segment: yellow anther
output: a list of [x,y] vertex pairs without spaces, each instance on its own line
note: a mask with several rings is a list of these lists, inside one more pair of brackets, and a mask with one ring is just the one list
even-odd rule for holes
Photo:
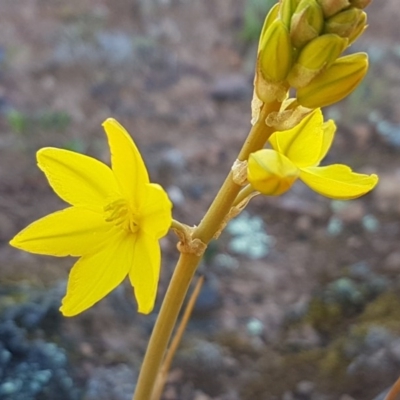
[[127,203],[124,199],[119,199],[112,202],[104,207],[105,217],[105,221],[112,223],[117,226],[119,226],[123,229],[129,232],[133,233],[137,231],[139,227],[137,219],[134,213],[132,212]]

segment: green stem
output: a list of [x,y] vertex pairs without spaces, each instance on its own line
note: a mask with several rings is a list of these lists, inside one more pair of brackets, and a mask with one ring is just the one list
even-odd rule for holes
[[[202,256],[188,253],[181,253],[179,260],[173,274],[149,342],[140,373],[133,400],[149,400],[151,396],[164,355],[179,313],[191,281]],[[225,217],[230,210],[241,188],[232,181],[232,172],[230,172],[213,202],[197,228],[193,231],[193,239],[200,239],[203,243],[208,244],[220,227]],[[247,159],[251,153],[262,148],[274,130],[265,124],[265,120],[269,113],[279,110],[280,103],[277,102],[263,105],[258,122],[252,128],[237,158],[242,161]]]
[[197,282],[188,302],[187,303],[183,315],[169,347],[162,365],[153,391],[151,400],[160,400],[162,395],[163,389],[175,354],[178,348],[181,341],[192,312],[197,300],[204,282],[204,277],[200,276],[197,280]]
[[249,184],[248,184],[241,190],[235,199],[233,203],[233,206],[237,206],[238,205],[244,200],[251,195],[255,194],[256,193],[252,186]]

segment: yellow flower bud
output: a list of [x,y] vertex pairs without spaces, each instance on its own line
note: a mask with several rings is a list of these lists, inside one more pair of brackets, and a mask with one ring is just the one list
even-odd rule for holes
[[279,10],[279,3],[276,3],[270,10],[265,19],[264,22],[260,35],[258,50],[258,53],[264,47],[266,43],[265,38],[265,34],[268,29],[274,20],[276,20],[278,16]]
[[373,0],[350,0],[351,5],[354,7],[362,9],[368,6],[372,1]]
[[263,40],[263,46],[260,50],[259,57],[260,70],[265,80],[275,82],[280,82],[284,81],[292,66],[292,54],[293,50],[288,30],[281,21],[277,19],[270,25],[265,34]]
[[358,23],[354,28],[352,32],[348,37],[349,41],[349,45],[356,41],[358,37],[362,34],[367,27],[367,15],[365,12],[361,12],[359,20]]
[[350,9],[341,12],[328,19],[325,24],[325,33],[333,33],[338,35],[342,37],[349,37],[353,33],[356,28],[359,29],[360,19],[362,22],[363,18],[362,14],[366,14],[360,9],[351,7]]
[[300,174],[300,170],[284,155],[272,149],[262,149],[250,155],[248,162],[247,175],[248,180],[254,189],[265,195],[276,196],[280,195],[287,191],[293,184]]
[[292,43],[297,49],[302,47],[311,40],[317,37],[322,31],[324,24],[324,20],[322,10],[315,0],[302,0],[297,8],[295,13],[292,18],[291,22],[290,33]]
[[317,0],[317,1],[320,5],[323,11],[324,17],[328,18],[343,10],[347,8],[351,5],[349,1],[350,0]]
[[324,68],[328,68],[332,64],[333,64],[347,46],[348,40],[337,35],[333,34],[325,34],[314,39],[310,42],[302,49],[295,65],[294,65],[287,78],[288,82],[292,87],[299,88],[303,87],[309,84]]
[[337,102],[341,100],[352,92],[358,85],[364,77],[368,68],[368,56],[364,53],[358,53],[339,58],[327,69],[318,75],[306,86],[297,90],[297,97],[298,103],[305,107],[311,108],[315,108],[327,106]]
[[300,1],[301,0],[281,0],[279,4],[280,4],[279,12],[279,16],[282,21],[287,28],[289,29],[292,17]]

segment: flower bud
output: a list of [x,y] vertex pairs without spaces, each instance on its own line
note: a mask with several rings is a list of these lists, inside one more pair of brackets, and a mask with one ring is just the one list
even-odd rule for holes
[[279,9],[279,3],[276,3],[270,10],[265,19],[264,22],[260,35],[258,50],[258,52],[265,46],[266,42],[264,39],[265,38],[265,34],[268,29],[274,20],[278,17]]
[[343,10],[347,8],[351,5],[349,1],[350,0],[317,0],[317,1],[320,5],[323,11],[325,18],[328,18]]
[[338,35],[342,37],[349,37],[353,33],[355,29],[359,29],[360,19],[362,22],[363,18],[362,14],[366,14],[360,9],[351,7],[350,9],[341,12],[328,19],[325,24],[325,33],[333,33]]
[[316,38],[307,44],[301,51],[296,63],[291,70],[287,78],[288,82],[292,87],[299,88],[303,87],[309,84],[323,69],[328,67],[333,64],[347,46],[348,40],[337,35],[333,34],[326,34]]
[[341,100],[352,92],[358,85],[364,77],[368,68],[368,56],[364,53],[356,53],[351,55],[339,58],[327,69],[318,75],[306,86],[297,90],[297,100],[302,106],[310,108],[315,108],[327,106],[337,102]]
[[373,0],[350,0],[351,5],[354,7],[362,9],[367,7],[372,1]]
[[324,24],[324,19],[321,7],[317,4],[316,0],[302,0],[299,4],[291,20],[290,33],[292,44],[297,48],[301,48],[308,42],[318,36],[322,31]]
[[288,190],[293,184],[300,174],[300,170],[285,156],[272,149],[262,149],[250,155],[248,162],[247,175],[247,179],[254,189],[265,195],[277,196],[282,194]]
[[277,19],[270,25],[265,34],[263,40],[263,46],[260,51],[259,56],[260,71],[266,81],[279,82],[284,81],[292,66],[292,46],[288,30],[281,21]]
[[291,21],[293,14],[294,14],[298,4],[299,4],[300,0],[282,0],[278,3],[280,4],[279,12],[279,16],[282,21],[289,30]]
[[352,32],[348,37],[349,41],[349,45],[356,41],[358,37],[362,34],[367,27],[367,15],[365,12],[361,12],[359,20],[358,23],[354,28]]

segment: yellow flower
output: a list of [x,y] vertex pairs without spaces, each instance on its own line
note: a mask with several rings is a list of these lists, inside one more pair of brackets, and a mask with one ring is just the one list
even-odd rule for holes
[[74,256],[80,257],[72,269],[68,281],[67,292],[60,309],[65,316],[73,316],[91,307],[121,283],[128,274],[137,300],[139,313],[148,313],[153,310],[160,270],[160,252],[159,239],[167,233],[172,222],[171,211],[172,206],[165,191],[158,185],[150,182],[145,165],[137,148],[129,135],[121,125],[113,119],[107,119],[103,125],[107,135],[111,153],[111,168],[95,159],[84,155],[57,148],[43,148],[37,152],[38,166],[45,174],[54,191],[65,201],[72,206],[49,215],[33,223],[16,235],[9,243],[13,246],[33,253],[57,256]]
[[301,123],[289,130],[276,132],[270,137],[270,142],[273,149],[264,149],[251,154],[248,163],[248,180],[255,189],[266,195],[279,195],[288,190],[298,177],[314,191],[329,198],[345,200],[359,197],[370,191],[378,183],[378,178],[375,174],[369,175],[354,173],[348,166],[339,164],[324,166],[319,166],[332,144],[336,127],[333,121],[323,122],[323,117],[320,109],[316,109],[312,114],[303,119]]

